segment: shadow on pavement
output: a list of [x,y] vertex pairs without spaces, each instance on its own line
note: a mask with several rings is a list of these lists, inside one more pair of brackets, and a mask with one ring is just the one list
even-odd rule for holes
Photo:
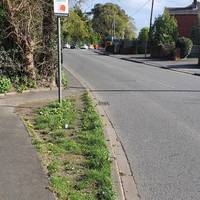
[[199,64],[175,64],[177,65],[174,64],[172,65],[168,65],[167,68],[172,69],[172,68],[175,69],[199,69],[200,71],[200,66],[197,65]]

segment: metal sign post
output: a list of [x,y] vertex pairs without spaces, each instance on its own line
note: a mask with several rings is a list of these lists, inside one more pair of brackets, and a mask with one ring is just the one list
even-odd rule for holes
[[54,0],[54,12],[57,17],[57,22],[58,40],[58,75],[57,79],[58,91],[58,99],[60,104],[62,104],[62,62],[62,55],[61,38],[61,26],[60,17],[63,16],[67,16],[68,12],[68,0]]
[[61,66],[62,68],[61,64],[62,66],[61,61],[61,51],[62,51],[61,47],[62,49],[61,44],[61,28],[60,17],[57,17],[57,22],[58,38],[58,97],[59,103],[62,103],[62,73]]

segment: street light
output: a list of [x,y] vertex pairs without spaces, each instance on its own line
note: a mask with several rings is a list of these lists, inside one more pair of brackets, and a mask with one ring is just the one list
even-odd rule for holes
[[148,39],[146,43],[145,50],[145,59],[147,57],[147,53],[148,43],[150,44],[149,47],[151,48],[151,43],[152,29],[152,24],[153,14],[154,4],[154,0],[152,0],[151,12],[150,19],[150,24],[149,28]]
[[115,39],[115,35],[116,23],[116,16],[114,12],[113,21],[113,26],[112,24],[113,32],[113,36],[112,34],[113,38],[114,39]]
[[113,15],[112,28],[111,32],[112,38],[112,43],[113,41],[115,38],[116,33],[115,35],[116,29],[116,15],[114,12],[113,14],[112,17]]

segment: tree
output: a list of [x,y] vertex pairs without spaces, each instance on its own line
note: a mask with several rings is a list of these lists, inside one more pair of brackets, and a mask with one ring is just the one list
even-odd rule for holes
[[62,28],[63,32],[64,40],[71,43],[79,43],[87,40],[89,36],[88,28],[87,25],[86,21],[85,21],[80,17],[76,11],[73,10],[69,12],[69,14],[68,18],[64,19]]
[[53,8],[53,0],[47,0],[42,2],[43,15],[42,22],[43,31],[42,32],[42,45],[41,49],[42,49],[41,53],[39,53],[40,61],[39,61],[41,64],[39,68],[40,70],[40,74],[51,84],[53,84],[54,80],[55,80],[56,62],[57,61],[56,54],[56,23]]
[[42,18],[42,12],[40,4],[41,2],[29,0],[15,1],[17,0],[3,0],[3,4],[5,9],[6,18],[8,25],[7,31],[8,33],[7,37],[11,37],[21,50],[22,54],[23,54],[22,59],[23,57],[23,68],[26,73],[31,80],[36,80],[36,72],[34,64],[34,51],[36,50],[37,46],[41,40],[42,30],[42,20],[38,20]]
[[5,21],[7,27],[4,31],[6,36],[2,39],[5,45],[4,46],[6,50],[13,49],[19,49],[18,54],[18,59],[22,67],[19,68],[21,75],[25,76],[29,79],[34,81],[39,80],[42,84],[41,80],[45,80],[42,82],[46,85],[46,83],[53,83],[55,75],[57,59],[55,55],[56,51],[56,27],[55,18],[53,10],[53,0],[23,0],[19,1],[13,0],[3,0],[2,4],[5,11]]
[[149,28],[147,27],[145,27],[141,29],[138,36],[138,40],[142,42],[147,42],[148,40]]
[[129,16],[129,20],[126,28],[125,29],[124,34],[124,38],[127,39],[131,40],[136,38],[136,32],[135,34],[136,29],[134,19],[130,17]]
[[152,40],[155,45],[170,45],[173,44],[174,46],[178,36],[177,26],[177,23],[174,17],[171,17],[167,11],[165,11],[163,15],[161,15],[155,19],[155,21],[152,30],[151,37],[152,35]]
[[94,31],[103,36],[114,35],[113,31],[113,27],[115,24],[115,34],[117,38],[130,38],[134,36],[135,27],[133,23],[123,9],[121,9],[118,5],[110,3],[105,3],[107,4],[96,4],[92,10],[93,15],[92,24]]
[[3,8],[2,2],[0,2],[0,25],[1,23],[0,32],[0,44],[1,42],[3,37],[2,32],[3,34],[3,29],[5,28],[4,24],[5,18],[5,12]]

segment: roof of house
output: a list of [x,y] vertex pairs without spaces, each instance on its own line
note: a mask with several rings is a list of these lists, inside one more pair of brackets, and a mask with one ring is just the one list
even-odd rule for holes
[[166,7],[165,10],[169,12],[170,15],[186,15],[191,14],[198,15],[196,14],[200,13],[200,2],[196,2],[195,4],[195,0],[192,4],[186,7],[178,7],[174,8]]

